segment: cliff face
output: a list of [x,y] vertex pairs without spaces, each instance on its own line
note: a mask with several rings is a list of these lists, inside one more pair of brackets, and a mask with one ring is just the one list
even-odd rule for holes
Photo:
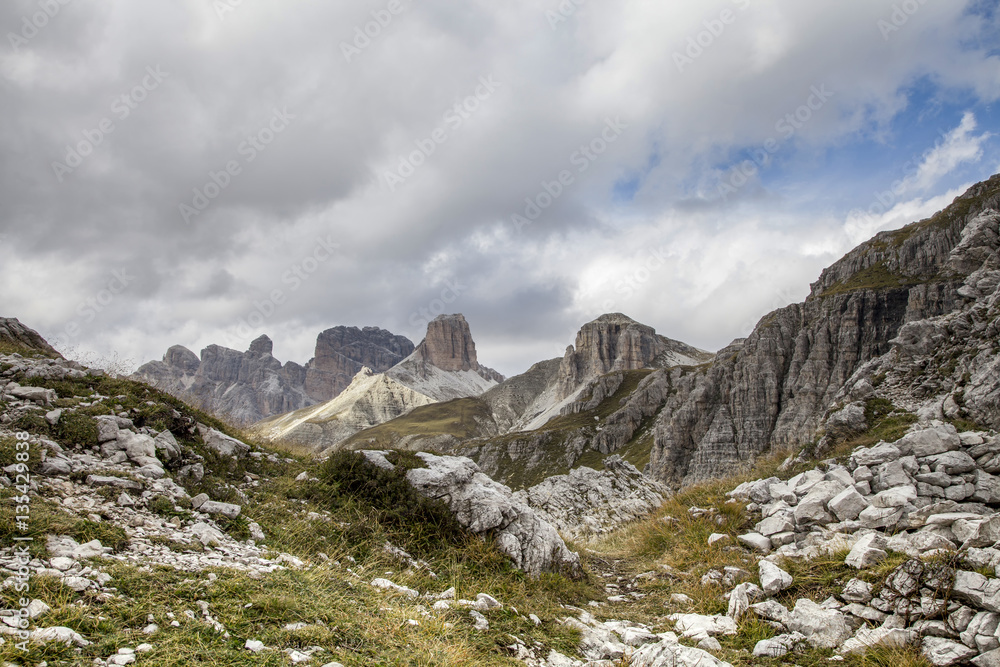
[[[857,248],[821,274],[806,302],[775,311],[764,318],[751,335],[720,352],[712,366],[694,373],[672,370],[673,395],[669,397],[658,418],[648,474],[676,486],[731,472],[764,451],[801,446],[818,438],[827,415],[859,380],[883,366],[889,371],[900,363],[898,335],[907,326],[919,340],[934,336],[916,333],[942,318],[950,319],[974,306],[973,296],[982,302],[982,334],[987,337],[991,323],[989,299],[996,299],[994,276],[987,265],[996,260],[996,240],[980,217],[991,218],[1000,196],[1000,176],[975,187],[937,216],[895,232],[884,232]],[[980,364],[969,363],[970,371],[987,368],[986,354]],[[980,386],[979,394],[992,396],[990,387]],[[957,350],[953,345],[947,355],[954,356]],[[902,390],[895,397],[905,403]]]
[[679,342],[657,335],[653,328],[639,323],[620,313],[604,315],[582,327],[577,335],[575,347],[568,348],[561,365],[557,398],[561,400],[575,394],[584,383],[598,376],[615,371],[626,371],[659,366],[705,363],[712,358],[711,354]]
[[13,350],[22,349],[26,352],[34,352],[47,356],[62,358],[60,354],[38,333],[22,324],[15,318],[0,318],[0,344],[5,344]]
[[200,358],[182,345],[170,347],[162,360],[148,363],[139,368],[134,377],[237,424],[247,424],[329,400],[343,391],[362,368],[369,367],[378,372],[385,371],[413,352],[413,344],[408,339],[374,327],[338,327],[322,332],[317,339],[315,357],[305,366],[290,361],[283,365],[272,356],[273,342],[265,335],[252,342],[245,353],[212,344],[203,350]]
[[200,359],[193,352],[181,346],[170,347],[162,361],[146,363],[136,371],[135,377],[183,399],[204,410],[221,416],[237,424],[249,424],[270,415],[291,411],[307,405],[309,400],[303,388],[306,368],[292,362],[283,365],[271,355],[273,346],[269,338],[262,336],[253,342],[245,353],[215,345],[204,348]]
[[305,379],[305,390],[310,399],[315,402],[327,401],[336,396],[348,387],[362,368],[369,368],[376,372],[384,372],[414,352],[414,345],[409,339],[375,327],[358,328],[354,327],[335,327],[321,333],[317,339],[314,358],[308,363]]
[[475,345],[468,323],[462,314],[439,316],[428,324],[427,334],[411,355],[386,372],[388,376],[401,383],[438,401],[442,401],[481,395],[505,378],[496,371],[479,364]]

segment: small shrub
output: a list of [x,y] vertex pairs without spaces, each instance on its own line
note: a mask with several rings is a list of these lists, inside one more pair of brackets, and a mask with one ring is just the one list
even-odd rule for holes
[[98,444],[98,430],[96,421],[91,417],[74,412],[64,413],[57,424],[51,431],[55,438],[62,444],[73,446],[87,447]]
[[385,470],[371,463],[364,457],[352,452],[337,452],[330,456],[320,468],[319,477],[329,484],[333,493],[343,499],[356,501],[367,505],[377,512],[379,521],[387,530],[403,535],[410,545],[429,547],[434,543],[442,540],[455,544],[461,542],[465,534],[455,518],[442,502],[426,498],[417,493],[405,479],[406,471],[402,465],[392,470]]

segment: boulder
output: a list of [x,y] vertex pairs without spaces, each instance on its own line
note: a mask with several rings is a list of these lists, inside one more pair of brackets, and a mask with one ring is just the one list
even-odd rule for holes
[[865,499],[853,486],[849,486],[831,499],[828,504],[828,509],[836,516],[839,521],[847,521],[856,519],[859,515],[869,504]]
[[953,640],[937,637],[929,636],[923,638],[922,649],[922,654],[930,662],[937,667],[947,667],[965,662],[977,655],[978,651]]
[[70,646],[85,647],[91,644],[78,633],[66,627],[60,626],[38,629],[31,633],[31,641],[40,644],[46,644],[51,642],[60,643]]
[[235,519],[241,514],[241,507],[238,505],[208,500],[204,502],[198,507],[198,511],[204,513],[221,515],[230,519]]
[[681,635],[698,641],[706,637],[724,635],[732,636],[737,634],[738,628],[735,620],[728,616],[710,616],[695,614],[674,614],[667,617],[675,623],[675,628]]
[[791,575],[769,561],[763,560],[758,563],[761,586],[764,592],[768,596],[772,596],[792,585],[793,579]]
[[797,632],[784,634],[768,639],[761,640],[756,643],[752,653],[753,657],[772,658],[778,658],[784,656],[801,644],[806,642],[805,636]]
[[172,433],[168,430],[165,430],[158,434],[154,440],[154,444],[157,454],[165,461],[169,462],[180,458],[182,454],[181,447]]
[[426,497],[444,500],[460,524],[473,533],[494,536],[500,550],[511,558],[516,566],[531,576],[539,576],[543,571],[562,572],[574,577],[580,576],[582,572],[578,555],[570,551],[554,527],[543,519],[529,506],[516,498],[509,488],[487,477],[472,460],[464,457],[445,457],[424,453],[417,453],[428,467],[411,469],[406,473],[406,479],[413,488]]
[[789,630],[801,633],[812,646],[820,648],[830,648],[835,649],[842,645],[853,634],[844,615],[839,611],[827,609],[807,599],[803,598],[798,600],[788,619],[786,624]]
[[856,569],[866,569],[885,559],[888,555],[886,551],[887,545],[885,537],[879,533],[869,533],[858,540],[852,548],[845,560],[845,564]]
[[729,663],[719,660],[711,654],[701,649],[681,645],[671,633],[665,633],[661,641],[643,646],[631,653],[629,663],[630,667],[662,667],[668,665],[679,667],[732,667]]
[[119,427],[116,418],[113,416],[102,415],[97,417],[96,420],[98,431],[98,439],[99,443],[104,443],[117,440],[119,433]]
[[848,654],[855,653],[865,653],[869,648],[880,646],[895,648],[902,648],[916,642],[919,637],[915,631],[909,629],[880,627],[876,628],[863,628],[859,629],[855,636],[845,642],[839,652]]
[[135,460],[139,457],[156,459],[156,449],[153,438],[144,434],[138,434],[127,431],[120,431],[118,438],[118,444],[121,449],[124,450],[130,459]]
[[961,441],[954,428],[947,425],[925,428],[908,433],[893,444],[900,450],[903,455],[912,455],[919,458],[931,456],[960,449]]
[[215,429],[199,423],[198,428],[200,434],[205,445],[219,454],[224,457],[241,459],[246,457],[250,451],[250,447],[244,443],[236,439],[226,435]]

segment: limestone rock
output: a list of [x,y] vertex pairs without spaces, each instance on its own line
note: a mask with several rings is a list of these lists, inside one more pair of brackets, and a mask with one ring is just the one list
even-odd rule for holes
[[544,520],[526,504],[516,498],[509,488],[494,481],[482,473],[472,460],[461,457],[442,457],[424,453],[418,453],[428,467],[408,470],[406,479],[421,494],[431,498],[443,499],[461,524],[473,533],[493,535],[501,551],[510,557],[516,566],[534,577],[545,571],[563,572],[572,576],[579,576],[581,569],[578,555],[569,550],[553,526]]
[[812,646],[824,648],[837,648],[852,636],[852,632],[843,614],[838,611],[826,609],[810,600],[804,598],[797,601],[795,606],[790,615],[786,624],[790,630],[801,633]]
[[789,588],[793,582],[792,576],[777,566],[770,562],[765,560],[761,560],[758,565],[759,569],[759,576],[764,593],[768,596],[772,596],[783,590]]

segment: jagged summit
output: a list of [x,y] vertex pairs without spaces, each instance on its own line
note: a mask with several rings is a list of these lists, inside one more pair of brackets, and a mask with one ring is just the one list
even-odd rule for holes
[[624,371],[675,365],[697,365],[709,361],[713,355],[683,343],[658,335],[654,328],[640,323],[621,313],[608,313],[582,326],[577,335],[575,347],[571,345],[564,356],[560,371],[558,398],[562,400],[574,394],[586,382],[598,376],[614,371]]
[[61,357],[62,355],[54,348],[37,332],[24,325],[17,318],[0,318],[0,343],[15,348],[20,348],[27,352],[31,351],[48,356]]
[[266,335],[262,335],[251,343],[248,352],[259,354],[271,355],[273,351],[273,341]]
[[417,357],[445,371],[461,371],[478,370],[479,367],[475,344],[467,321],[461,313],[451,315],[440,315],[429,323],[426,336],[416,349]]

